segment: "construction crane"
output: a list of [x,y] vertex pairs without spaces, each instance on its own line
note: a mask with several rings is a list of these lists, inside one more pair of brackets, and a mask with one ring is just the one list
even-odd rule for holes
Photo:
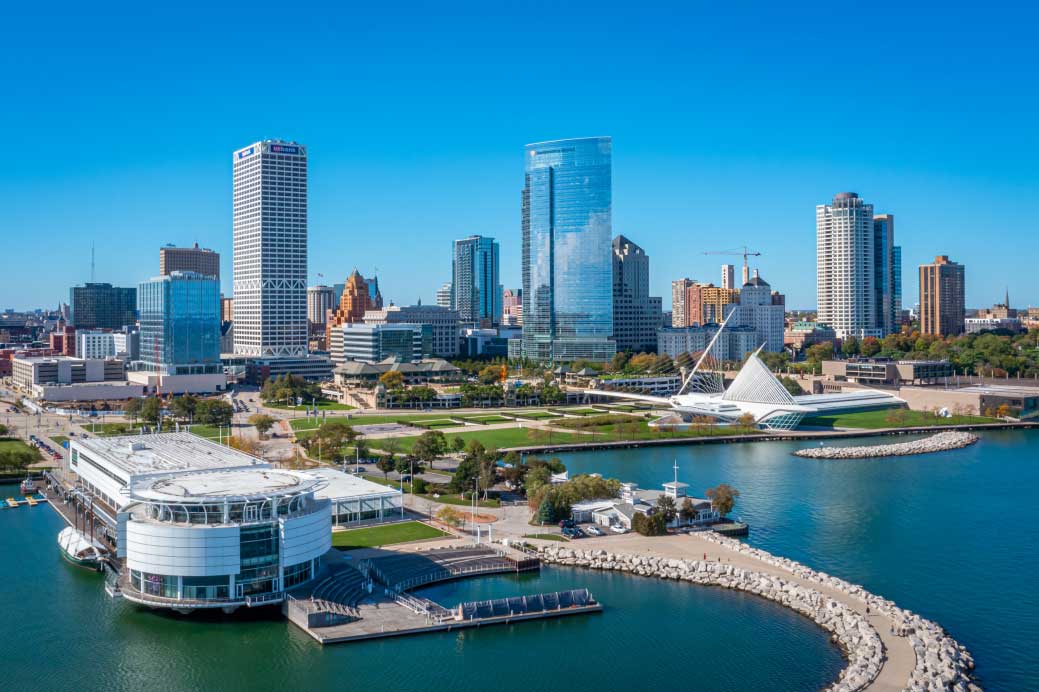
[[709,251],[702,253],[705,255],[723,255],[738,256],[742,255],[743,259],[742,272],[742,283],[746,284],[749,280],[748,256],[762,256],[761,252],[751,251],[747,246],[741,246],[736,248],[719,251]]

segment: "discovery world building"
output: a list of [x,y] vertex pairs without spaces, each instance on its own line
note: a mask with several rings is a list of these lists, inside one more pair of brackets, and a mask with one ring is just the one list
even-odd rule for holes
[[400,492],[329,468],[318,472],[275,469],[263,461],[185,432],[153,435],[76,440],[71,444],[70,469],[78,476],[80,490],[91,497],[103,518],[107,513],[115,546],[108,593],[142,605],[185,612],[206,608],[234,609],[280,603],[289,591],[318,577],[323,555],[331,549],[332,525],[380,519],[400,511]]

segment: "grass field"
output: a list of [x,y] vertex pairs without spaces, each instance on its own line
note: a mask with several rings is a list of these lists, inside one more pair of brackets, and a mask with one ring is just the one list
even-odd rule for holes
[[[526,428],[502,428],[495,429],[468,431],[450,435],[451,440],[458,436],[467,442],[473,439],[480,441],[486,448],[497,448],[523,446],[549,443],[551,444],[569,442],[591,441],[595,438],[569,433],[553,432],[550,436],[543,432],[532,434],[533,430]],[[399,442],[399,452],[409,452],[418,436],[393,438]],[[370,445],[375,448],[381,448],[387,443],[385,439],[370,440]]]
[[[353,426],[393,423],[398,422],[404,422],[408,423],[422,421],[444,420],[444,414],[410,414],[403,413],[399,414],[377,415],[336,416],[335,420],[341,420]],[[324,422],[320,419],[308,418],[299,418],[290,420],[290,425],[294,430],[299,431],[318,428]],[[329,420],[334,420],[330,415]]]
[[[143,426],[148,425],[141,422],[128,423],[124,422],[122,423],[87,423],[83,424],[84,429],[89,431],[93,434],[104,437],[111,436],[137,434]],[[164,432],[169,432],[174,430],[176,425],[171,421],[164,421],[162,428]]]
[[[10,438],[0,438],[0,454],[5,454],[9,452],[25,451],[33,455],[32,460],[28,463],[34,463],[44,457],[39,450],[18,439]],[[19,471],[24,467],[13,465],[9,467],[5,466],[3,470],[7,473],[11,473]],[[50,459],[49,454],[46,458]]]
[[528,534],[523,536],[523,538],[546,540],[552,541],[567,542],[568,539],[559,534],[541,533],[537,533],[533,534]]
[[481,424],[504,423],[514,420],[511,418],[499,415],[488,415],[486,416],[467,416],[463,417],[464,420]]
[[557,414],[542,410],[536,410],[534,411],[518,413],[515,415],[520,418],[532,420],[553,419],[561,417]]
[[[471,506],[471,500],[464,498],[459,494],[442,494],[437,497],[427,494],[420,493],[416,495],[436,503],[463,506]],[[410,483],[405,483],[401,486],[400,482],[384,478],[380,475],[370,474],[364,474],[364,479],[375,483],[399,489],[403,486],[403,492],[408,495],[412,492]],[[499,508],[501,504],[500,500],[494,499],[478,500],[477,506],[483,508]]]
[[64,443],[70,439],[67,436],[57,435],[50,437],[54,442],[60,446],[63,446]]
[[440,418],[442,419],[436,419],[425,421],[415,421],[414,425],[428,429],[432,429],[454,427],[460,427],[464,424],[453,420]]
[[319,410],[336,411],[354,410],[354,406],[331,401],[320,401],[313,405],[308,404],[298,405],[272,404],[264,404],[267,408],[284,410],[299,411],[304,411],[315,407]]
[[988,423],[997,421],[996,419],[978,416],[968,416],[956,415],[949,418],[937,417],[928,412],[907,410],[900,410],[895,414],[902,417],[897,421],[888,420],[894,412],[890,410],[876,410],[814,417],[803,419],[801,427],[847,428],[873,429],[888,428]]
[[574,409],[552,409],[552,413],[584,416],[601,415],[607,412],[590,408],[589,408],[578,408]]
[[445,532],[418,521],[368,527],[344,531],[337,531],[332,533],[332,546],[340,550],[346,550],[384,546],[440,537],[450,535]]

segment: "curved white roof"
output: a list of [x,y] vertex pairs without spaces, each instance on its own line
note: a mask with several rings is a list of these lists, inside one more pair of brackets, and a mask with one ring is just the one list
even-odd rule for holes
[[290,495],[316,490],[323,482],[319,477],[303,472],[281,470],[245,468],[205,472],[181,473],[169,476],[145,479],[134,484],[131,493],[134,499],[148,501],[182,503],[222,502],[226,499],[248,500]]

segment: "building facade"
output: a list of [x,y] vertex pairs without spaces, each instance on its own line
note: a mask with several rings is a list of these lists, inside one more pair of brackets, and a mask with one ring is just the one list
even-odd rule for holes
[[307,150],[303,145],[279,140],[264,140],[233,153],[234,189],[233,214],[234,242],[234,348],[236,354],[267,357],[306,355],[308,334],[306,297],[307,249]]
[[326,320],[326,343],[330,344],[333,331],[342,325],[362,322],[365,314],[369,310],[377,308],[372,298],[372,294],[366,279],[355,269],[349,276],[344,284],[333,312],[329,314]]
[[[658,331],[658,353],[675,358],[684,353],[699,354],[705,350],[720,328],[716,323],[703,326],[676,328],[663,328]],[[732,361],[741,360],[746,354],[755,350],[762,344],[757,330],[752,327],[727,326],[718,339],[712,351],[717,359]]]
[[76,343],[76,355],[81,358],[88,359],[101,359],[113,357],[117,355],[114,332],[106,332],[90,330],[82,330],[75,333]]
[[756,346],[764,346],[764,351],[779,352],[784,349],[785,305],[781,302],[774,302],[770,285],[760,277],[755,268],[754,275],[742,288],[739,294],[739,302],[727,307],[733,314],[732,323],[736,326],[749,327],[756,330],[760,341]]
[[880,329],[883,335],[894,333],[900,330],[901,298],[901,249],[893,243],[895,239],[894,232],[895,225],[894,214],[885,214],[874,216],[874,302],[877,307],[876,328]]
[[335,298],[333,288],[329,286],[321,285],[307,287],[307,316],[308,322],[313,325],[325,326],[328,312],[335,307]]
[[452,286],[451,282],[445,282],[436,290],[436,306],[447,308],[452,308]]
[[688,290],[698,282],[688,278],[684,278],[678,280],[672,281],[672,327],[677,328],[682,328],[692,326],[689,318],[690,312],[687,306]]
[[817,241],[817,295],[818,321],[828,325],[835,330],[839,338],[848,337],[883,336],[882,329],[877,328],[879,311],[876,301],[876,280],[873,205],[865,203],[855,192],[842,192],[835,195],[831,204],[816,206]]
[[522,193],[522,232],[523,330],[521,348],[523,357],[539,362],[570,361],[582,358],[605,362],[614,356],[611,241],[612,237],[612,143],[609,136],[528,144],[525,150],[525,184]]
[[457,310],[463,321],[488,326],[500,325],[502,313],[502,299],[503,289],[500,281],[499,258],[499,244],[492,238],[474,235],[464,239],[454,241],[452,271],[452,308]]
[[415,362],[430,354],[432,339],[432,330],[428,326],[412,324],[369,324],[349,323],[333,328],[330,345],[331,359],[335,365],[340,365],[348,361],[360,361],[374,363],[390,358],[405,362]]
[[136,289],[115,287],[107,283],[89,283],[70,289],[70,319],[69,324],[77,329],[100,329],[117,330],[136,322]]
[[734,269],[734,265],[730,264],[723,264],[721,267],[721,287],[724,289],[736,289]]
[[445,358],[456,357],[460,352],[460,335],[461,321],[458,311],[437,306],[419,305],[412,306],[397,306],[391,305],[381,310],[368,310],[364,316],[364,323],[369,325],[388,324],[404,324],[428,326],[432,336],[431,355]]
[[939,335],[943,336],[961,334],[964,330],[965,306],[965,266],[949,260],[947,255],[936,256],[934,263],[919,266],[920,312],[921,333]]
[[660,327],[661,317],[660,299],[649,297],[649,258],[642,248],[623,235],[618,235],[613,241],[613,308],[614,338],[617,350],[656,353],[656,331]]
[[193,272],[200,275],[220,279],[220,254],[208,248],[200,248],[197,243],[192,248],[180,248],[170,245],[160,248],[160,275],[166,276],[176,271],[187,272]]

